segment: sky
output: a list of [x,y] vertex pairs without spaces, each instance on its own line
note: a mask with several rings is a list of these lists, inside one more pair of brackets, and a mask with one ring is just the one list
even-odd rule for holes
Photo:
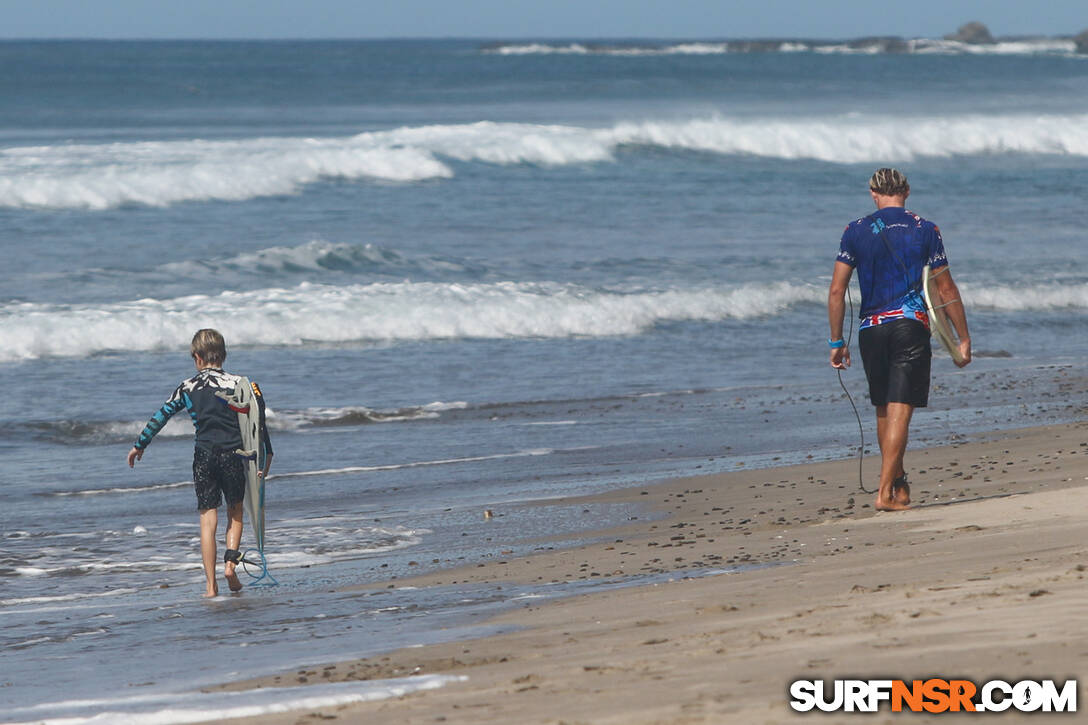
[[0,0],[0,38],[232,39],[297,38],[777,38],[844,39],[875,35],[934,38],[953,32],[964,22],[983,21],[994,35],[1074,35],[1088,28],[1088,0],[1047,0],[1042,4],[1021,0],[777,0]]

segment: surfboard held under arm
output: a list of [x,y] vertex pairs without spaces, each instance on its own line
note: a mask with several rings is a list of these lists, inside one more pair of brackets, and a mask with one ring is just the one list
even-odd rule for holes
[[261,474],[266,463],[262,435],[260,408],[252,382],[243,376],[232,396],[224,397],[232,409],[237,412],[243,447],[235,452],[243,459],[246,477],[246,487],[243,505],[256,547],[245,552],[242,560],[244,564],[254,565],[257,569],[256,573],[245,570],[255,579],[275,584],[275,580],[268,572],[264,555],[265,533],[265,480]]
[[930,323],[930,329],[932,336],[936,338],[957,364],[962,363],[964,359],[960,352],[957,338],[952,325],[945,310],[945,306],[959,300],[943,300],[935,280],[941,274],[947,272],[949,267],[945,266],[933,273],[928,265],[923,268],[923,294]]

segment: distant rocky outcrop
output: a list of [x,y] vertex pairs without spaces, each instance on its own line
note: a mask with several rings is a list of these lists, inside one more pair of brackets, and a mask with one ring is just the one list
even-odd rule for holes
[[945,40],[956,41],[974,45],[991,44],[995,43],[995,39],[991,34],[988,28],[981,22],[973,21],[961,26],[955,34],[944,35]]
[[1083,54],[1088,54],[1088,28],[1073,38],[1077,52]]

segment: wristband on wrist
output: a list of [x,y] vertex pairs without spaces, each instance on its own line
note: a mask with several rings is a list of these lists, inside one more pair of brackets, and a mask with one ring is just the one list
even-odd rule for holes
[[831,349],[836,349],[845,347],[845,339],[831,340],[829,337],[828,344]]

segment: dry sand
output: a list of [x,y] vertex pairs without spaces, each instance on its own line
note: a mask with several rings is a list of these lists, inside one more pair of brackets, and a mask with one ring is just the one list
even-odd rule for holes
[[[474,581],[496,586],[734,567],[747,564],[783,564],[696,578],[681,578],[522,607],[497,618],[497,623],[518,627],[511,633],[401,651],[232,685],[239,689],[441,673],[468,677],[438,689],[386,701],[261,717],[261,723],[309,723],[332,719],[352,723],[777,723],[815,715],[794,715],[789,706],[788,684],[796,679],[878,678],[1071,679],[1088,671],[1088,442],[1088,423],[1003,432],[972,443],[907,452],[915,507],[908,512],[875,513],[871,496],[859,492],[856,460],[687,478],[616,492],[584,501],[637,500],[669,516],[609,531],[607,542],[506,560],[492,559],[394,584],[422,586]],[[935,718],[886,712],[856,716],[872,723]],[[866,478],[875,480],[877,461],[867,458]],[[816,719],[834,723],[849,717],[841,714]],[[997,717],[1007,722],[1025,717],[1014,712]]]

